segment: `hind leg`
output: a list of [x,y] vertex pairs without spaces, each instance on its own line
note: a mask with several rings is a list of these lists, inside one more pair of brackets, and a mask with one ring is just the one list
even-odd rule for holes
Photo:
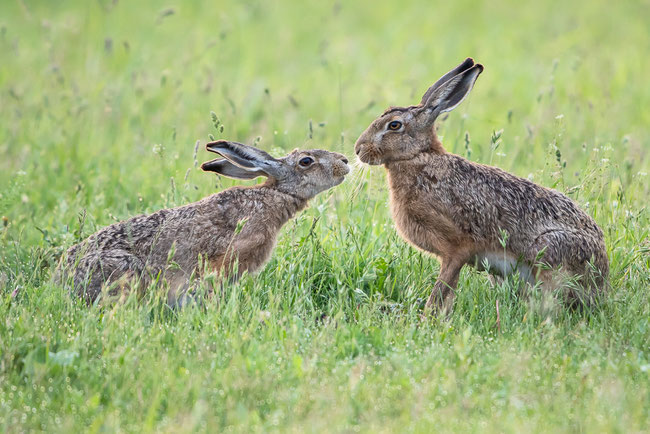
[[527,252],[527,257],[534,265],[537,280],[541,281],[542,288],[549,291],[561,289],[570,304],[588,304],[592,302],[598,291],[602,286],[607,272],[607,260],[602,259],[604,249],[592,240],[572,231],[566,230],[557,230],[547,232],[538,237]]
[[98,254],[92,254],[84,256],[78,263],[74,273],[74,285],[76,293],[82,296],[89,302],[94,302],[102,292],[104,288],[108,287],[112,284],[118,283],[117,288],[113,288],[109,293],[114,293],[123,291],[128,282],[133,278],[138,278],[143,276],[144,269],[144,263],[139,259],[128,252],[123,250],[112,250],[107,252],[101,252]]

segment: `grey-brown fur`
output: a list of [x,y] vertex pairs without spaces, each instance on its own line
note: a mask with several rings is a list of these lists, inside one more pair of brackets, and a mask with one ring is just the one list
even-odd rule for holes
[[[232,142],[219,141],[207,144],[207,150],[221,154],[227,158],[213,160],[203,164],[202,169],[239,179],[251,179],[261,175],[269,177],[264,184],[251,187],[233,187],[191,204],[136,217],[106,227],[70,249],[67,256],[66,269],[71,271],[76,292],[90,301],[95,300],[106,285],[138,278],[145,285],[156,279],[165,279],[169,284],[169,303],[178,303],[188,285],[191,274],[205,269],[217,271],[236,279],[243,271],[254,272],[264,264],[271,254],[279,229],[299,211],[306,207],[309,200],[319,193],[341,183],[348,172],[347,160],[343,155],[322,150],[295,151],[284,158],[276,159],[256,148]],[[236,259],[238,265],[236,276],[232,272],[232,266]],[[236,234],[238,225],[241,231]]]
[[[468,58],[427,90],[419,105],[388,109],[365,130],[356,142],[355,150],[361,161],[371,164],[383,164],[388,172],[391,211],[399,233],[414,246],[438,256],[441,262],[441,272],[426,305],[449,308],[454,298],[460,270],[466,263],[502,275],[517,271],[523,279],[533,284],[540,279],[544,287],[556,287],[561,276],[576,278],[582,291],[573,291],[570,295],[581,301],[590,301],[597,292],[605,287],[608,273],[608,260],[602,231],[593,220],[565,195],[490,166],[475,163],[445,151],[435,132],[434,123],[438,115],[456,107],[469,92],[483,67]],[[506,247],[501,246],[505,238]]]

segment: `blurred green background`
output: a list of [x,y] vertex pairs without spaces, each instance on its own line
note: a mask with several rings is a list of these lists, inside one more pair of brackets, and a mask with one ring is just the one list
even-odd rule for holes
[[[521,176],[540,170],[549,158],[548,144],[555,141],[567,164],[566,177],[575,184],[594,148],[610,145],[616,163],[631,166],[626,177],[647,168],[650,87],[646,84],[649,66],[648,3],[627,2],[614,6],[609,2],[539,2],[534,6],[508,2],[338,2],[183,2],[162,5],[158,2],[51,2],[5,1],[1,7],[1,73],[0,181],[4,187],[22,169],[34,188],[26,195],[29,202],[2,212],[18,224],[26,214],[43,226],[60,224],[84,207],[99,219],[95,205],[120,217],[161,206],[159,195],[168,191],[172,175],[179,184],[192,164],[195,140],[206,141],[209,133],[250,144],[261,136],[260,147],[278,152],[296,147],[322,147],[350,154],[356,137],[386,106],[414,104],[433,81],[468,55],[487,66],[470,98],[440,128],[448,150],[465,153],[465,132],[469,132],[471,156],[474,160],[496,164]],[[192,201],[214,190],[211,178],[193,169],[188,177],[200,190],[187,193]],[[498,156],[490,148],[491,132],[504,129]],[[213,130],[209,111],[214,111],[226,127],[221,135]],[[199,161],[209,157],[200,146]],[[163,151],[163,158],[153,152],[154,146]],[[51,211],[65,204],[66,210]]]
[[[3,0],[0,4],[0,311],[0,425],[6,429],[187,431],[232,427],[238,430],[348,430],[641,431],[650,429],[648,370],[650,260],[648,238],[650,122],[650,1],[411,1],[319,2],[283,1],[49,1]],[[278,156],[294,148],[326,148],[352,156],[355,139],[387,106],[416,104],[430,84],[469,55],[486,67],[469,98],[439,124],[445,148],[478,162],[491,164],[567,193],[595,218],[605,232],[612,269],[612,290],[603,308],[595,312],[566,312],[520,296],[508,282],[493,289],[483,273],[464,270],[453,318],[421,322],[417,305],[430,291],[439,263],[407,246],[395,233],[388,212],[383,169],[358,165],[343,185],[320,197],[283,231],[271,262],[262,273],[231,286],[224,302],[173,313],[155,301],[136,301],[110,309],[83,306],[48,280],[63,250],[105,225],[131,216],[191,202],[235,183],[200,172],[196,165],[212,157],[203,149],[209,135],[254,144]],[[498,330],[496,300],[502,303]],[[211,111],[224,129],[215,129]]]

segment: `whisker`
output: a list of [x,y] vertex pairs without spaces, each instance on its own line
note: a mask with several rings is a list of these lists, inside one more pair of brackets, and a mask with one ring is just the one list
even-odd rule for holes
[[351,165],[351,171],[350,182],[354,184],[352,188],[347,195],[349,199],[353,199],[357,197],[363,187],[363,181],[366,176],[368,172],[368,166],[366,165],[357,158]]

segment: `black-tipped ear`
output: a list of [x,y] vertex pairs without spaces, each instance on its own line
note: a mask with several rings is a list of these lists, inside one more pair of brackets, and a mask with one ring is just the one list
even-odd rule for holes
[[221,140],[206,144],[207,151],[218,153],[224,157],[234,165],[246,170],[261,171],[268,176],[278,179],[284,175],[284,168],[281,162],[264,151],[254,147],[235,142]]
[[474,60],[471,58],[466,58],[463,62],[453,69],[444,75],[438,80],[426,91],[421,100],[422,106],[429,99],[433,92],[437,89],[443,84],[455,76],[474,66]]
[[206,149],[211,152],[219,153],[224,157],[228,159],[235,164],[245,168],[256,168],[258,163],[268,161],[274,161],[275,159],[266,152],[251,146],[245,145],[240,143],[223,140],[216,141],[206,144]]
[[442,113],[452,110],[462,102],[472,89],[475,82],[478,77],[484,69],[480,63],[475,65],[456,75],[442,84],[430,94],[427,100],[422,102],[422,106],[424,106],[430,114],[432,121]]
[[230,178],[247,180],[256,178],[262,176],[266,176],[266,173],[260,170],[252,169],[247,169],[237,166],[225,159],[214,159],[202,164],[201,167],[202,171],[214,172],[220,175],[225,176]]

